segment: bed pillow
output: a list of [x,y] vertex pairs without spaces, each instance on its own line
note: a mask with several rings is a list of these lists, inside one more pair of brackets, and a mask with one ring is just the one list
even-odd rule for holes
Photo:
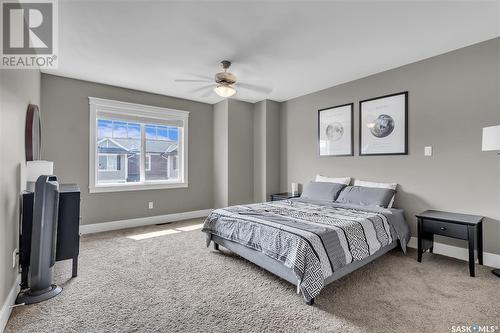
[[324,176],[317,174],[315,181],[318,182],[323,182],[336,183],[340,184],[349,185],[351,181],[351,178],[349,177],[345,177],[333,178]]
[[381,188],[370,187],[354,186],[347,186],[341,192],[336,200],[336,202],[347,204],[353,204],[365,206],[375,206],[387,208],[393,196],[395,191],[393,189]]
[[372,187],[377,188],[386,188],[393,189],[395,192],[388,206],[390,209],[393,205],[398,184],[396,183],[380,183],[367,181],[359,180],[355,180],[354,182],[354,186]]
[[335,201],[339,194],[346,185],[342,184],[325,182],[314,182],[312,181],[305,185],[304,189],[301,195],[301,198],[312,200],[329,201]]

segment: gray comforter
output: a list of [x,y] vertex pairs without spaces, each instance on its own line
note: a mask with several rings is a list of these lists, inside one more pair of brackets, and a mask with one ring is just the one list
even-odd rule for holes
[[207,217],[202,231],[207,233],[207,247],[210,243],[213,234],[261,252],[270,257],[276,259],[295,272],[298,280],[298,289],[307,301],[317,296],[325,284],[325,280],[337,270],[355,261],[361,260],[372,255],[385,246],[399,239],[402,250],[406,252],[406,245],[409,240],[409,229],[402,210],[360,206],[298,199],[234,206],[215,210]]

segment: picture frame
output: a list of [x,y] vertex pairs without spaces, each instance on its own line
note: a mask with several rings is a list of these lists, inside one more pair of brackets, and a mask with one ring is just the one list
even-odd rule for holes
[[359,156],[388,155],[408,155],[408,91],[386,95],[365,100],[359,102]]
[[318,110],[318,152],[320,157],[329,156],[354,156],[354,127],[353,123],[354,107],[354,103],[348,103]]

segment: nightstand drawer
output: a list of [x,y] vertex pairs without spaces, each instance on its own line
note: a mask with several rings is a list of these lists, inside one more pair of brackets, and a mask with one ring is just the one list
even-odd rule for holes
[[299,194],[295,194],[284,192],[286,193],[283,193],[271,194],[271,201],[276,201],[285,200],[293,198],[300,197],[300,195]]
[[468,239],[467,230],[467,226],[465,225],[440,221],[430,220],[423,219],[423,232],[441,235],[456,238],[464,239]]
[[286,200],[290,198],[286,196],[272,195],[271,196],[271,201],[275,201]]

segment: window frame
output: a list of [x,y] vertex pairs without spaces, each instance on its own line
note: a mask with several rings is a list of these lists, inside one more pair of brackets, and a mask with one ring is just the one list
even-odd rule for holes
[[147,153],[146,151],[145,156],[145,165],[144,170],[147,171],[151,171],[151,153]]
[[[188,188],[188,132],[189,112],[185,111],[118,101],[92,97],[89,97],[90,122],[89,145],[89,193],[96,193],[126,191],[183,188]],[[161,121],[176,121],[182,123],[178,136],[179,144],[179,153],[178,157],[182,162],[181,169],[179,169],[180,177],[175,180],[159,180],[149,181],[145,180],[141,182],[127,183],[98,184],[97,179],[98,164],[97,139],[97,118],[106,119],[111,117],[116,114],[117,120],[131,116],[130,122],[135,122],[134,118],[140,117],[148,120],[148,123],[155,124],[155,120],[161,124]],[[146,153],[143,146],[141,152],[141,173],[145,173],[145,159]],[[145,132],[141,136],[141,145],[145,146]]]

